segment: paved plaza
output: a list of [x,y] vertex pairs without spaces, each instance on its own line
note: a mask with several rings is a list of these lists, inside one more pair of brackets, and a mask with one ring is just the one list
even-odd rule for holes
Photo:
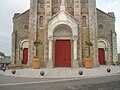
[[[26,77],[39,78],[64,78],[77,77],[81,77],[85,78],[92,77],[96,77],[107,76],[112,75],[118,73],[120,73],[120,68],[119,66],[107,65],[104,65],[90,69],[82,68],[50,68],[34,69],[30,68],[20,69],[16,69],[15,68],[16,72],[17,73],[13,74],[10,72],[14,69],[4,71],[0,71],[0,74],[8,76],[22,77]],[[44,76],[41,76],[40,73],[42,71],[44,71],[45,75],[44,73]],[[80,71],[80,70],[84,73],[81,75],[80,76],[78,72]],[[109,67],[111,70],[112,71],[108,73],[107,70]]]

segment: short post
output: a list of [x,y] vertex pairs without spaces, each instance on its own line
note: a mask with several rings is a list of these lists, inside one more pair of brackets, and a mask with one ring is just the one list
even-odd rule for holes
[[110,73],[111,71],[111,69],[109,68],[107,68],[107,72]]
[[40,74],[42,76],[44,76],[45,72],[43,71],[41,71]]
[[13,75],[14,74],[16,73],[16,70],[13,70],[11,71]]
[[78,75],[83,75],[83,71],[81,70],[80,69],[78,73],[80,74]]
[[6,69],[4,66],[2,69],[5,73]]

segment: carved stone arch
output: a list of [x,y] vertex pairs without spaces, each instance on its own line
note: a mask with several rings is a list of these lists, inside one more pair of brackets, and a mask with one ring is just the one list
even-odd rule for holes
[[74,36],[78,36],[77,25],[75,25],[72,23],[68,21],[62,21],[54,23],[52,27],[48,26],[49,27],[51,27],[47,29],[49,29],[48,32],[48,37],[53,37],[53,32],[58,25],[62,24],[69,25],[67,26],[71,27],[73,37]]
[[[102,38],[98,40],[98,45],[99,43],[100,42],[101,42],[105,44],[105,47],[104,48],[110,48],[110,44],[108,40],[104,38]],[[98,46],[98,47],[99,47],[100,46]],[[109,50],[110,50],[111,49],[109,49]]]
[[23,58],[23,51],[26,47],[27,51],[29,46],[27,45],[29,45],[28,42],[29,40],[24,38],[25,39],[21,39],[19,42],[18,55],[18,59],[20,64],[22,64]]
[[56,37],[72,37],[72,32],[71,27],[68,27],[70,26],[63,24],[59,24],[61,25],[56,26],[53,32],[53,36]]
[[28,39],[24,39],[20,40],[19,44],[19,48],[23,48],[22,45],[23,47],[23,43],[28,42]]
[[49,20],[48,25],[48,34],[49,46],[49,50],[48,54],[49,52],[48,58],[47,67],[53,67],[54,65],[54,63],[53,63],[55,60],[55,44],[56,40],[64,40],[62,41],[67,40],[72,41],[71,43],[70,41],[71,47],[70,49],[72,50],[71,57],[72,67],[78,67],[78,63],[77,48],[78,32],[78,23],[74,17],[73,17],[68,13],[64,11],[60,11],[59,13],[55,15]]
[[104,38],[102,38],[98,40],[98,49],[101,48],[103,48],[105,52],[105,58],[106,64],[109,64],[110,62],[110,44],[108,40]]
[[52,17],[48,23],[48,38],[51,37],[53,37],[53,32],[57,26],[63,24],[69,26],[71,28],[73,37],[76,36],[78,36],[78,23],[73,17],[72,19],[72,15],[71,17],[67,12],[63,11],[60,12],[55,16]]

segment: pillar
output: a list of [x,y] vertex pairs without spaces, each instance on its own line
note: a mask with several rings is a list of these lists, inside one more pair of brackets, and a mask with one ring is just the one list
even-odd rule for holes
[[52,60],[52,40],[49,40],[49,60]]
[[77,52],[77,37],[72,40],[74,40],[73,43],[73,67],[80,67],[78,65]]
[[74,40],[74,60],[77,60],[77,40]]
[[52,38],[49,38],[49,54],[48,58],[47,67],[52,68],[53,66],[52,55],[53,51],[52,53],[53,42]]

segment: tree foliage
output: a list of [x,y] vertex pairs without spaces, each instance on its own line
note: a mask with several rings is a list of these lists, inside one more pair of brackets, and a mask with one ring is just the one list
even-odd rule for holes
[[0,52],[0,56],[5,57],[5,54],[2,52]]

